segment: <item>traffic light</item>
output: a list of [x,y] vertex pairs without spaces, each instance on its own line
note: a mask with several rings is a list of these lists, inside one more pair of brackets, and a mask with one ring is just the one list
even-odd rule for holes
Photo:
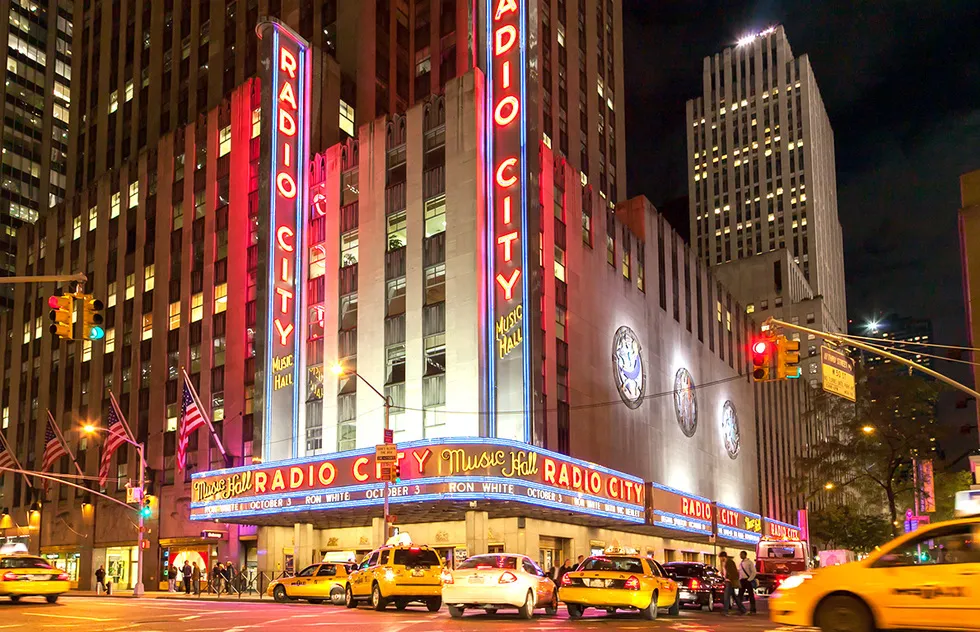
[[777,336],[777,350],[776,373],[777,379],[793,379],[801,377],[801,369],[799,365],[800,357],[799,351],[800,347],[799,341],[787,339],[784,335]]
[[753,363],[753,376],[756,382],[772,381],[771,373],[774,348],[772,337],[765,334],[758,338],[752,343],[751,352]]
[[140,509],[140,516],[144,519],[149,519],[152,515],[151,500],[151,496],[145,496],[142,502],[142,505]]
[[88,293],[77,298],[76,315],[76,334],[74,338],[84,340],[102,340],[105,336],[105,331],[102,325],[104,319],[101,312],[104,307],[103,302]]
[[400,469],[400,464],[396,462],[392,467],[392,480],[395,484],[399,484],[401,482]]
[[50,309],[49,318],[53,322],[49,327],[49,331],[54,335],[62,339],[69,340],[73,339],[74,297],[70,295],[54,295],[49,298],[48,302]]

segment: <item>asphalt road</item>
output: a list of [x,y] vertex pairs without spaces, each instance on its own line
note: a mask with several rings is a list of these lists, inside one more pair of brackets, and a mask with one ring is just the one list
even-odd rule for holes
[[452,619],[445,608],[435,614],[414,606],[401,613],[393,609],[380,614],[364,606],[354,610],[328,605],[222,602],[111,598],[63,597],[56,605],[49,605],[38,599],[26,599],[17,605],[0,599],[0,630],[49,630],[89,632],[137,630],[144,632],[234,632],[277,630],[300,632],[306,629],[325,628],[403,632],[485,630],[501,631],[516,630],[681,630],[687,632],[709,632],[733,630],[776,631],[801,629],[780,627],[768,621],[766,615],[723,617],[720,612],[683,611],[679,617],[670,617],[663,611],[656,621],[648,622],[631,613],[608,614],[590,609],[582,620],[570,621],[563,606],[554,618],[541,614],[529,622],[518,619],[515,614],[502,612],[493,616],[480,612],[468,614],[461,620]]

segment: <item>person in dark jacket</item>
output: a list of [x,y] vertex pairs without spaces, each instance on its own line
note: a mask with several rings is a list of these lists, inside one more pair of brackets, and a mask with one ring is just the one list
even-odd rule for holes
[[191,571],[191,583],[193,584],[194,594],[196,595],[200,595],[200,584],[202,577],[202,573],[201,569],[195,561]]
[[728,556],[727,552],[722,551],[719,555],[723,569],[723,575],[725,579],[725,586],[723,595],[724,611],[724,616],[729,616],[732,602],[734,601],[738,608],[740,614],[745,615],[745,609],[741,602],[737,600],[737,591],[740,585],[738,568],[734,560]]
[[192,572],[192,568],[189,562],[185,560],[185,562],[181,569],[182,573],[182,578],[184,590],[185,594],[189,595],[191,591]]
[[559,569],[557,575],[557,582],[560,586],[563,576],[573,570],[570,558],[566,558]]
[[106,572],[103,565],[100,566],[95,573],[97,593],[101,593],[107,591],[105,582]]

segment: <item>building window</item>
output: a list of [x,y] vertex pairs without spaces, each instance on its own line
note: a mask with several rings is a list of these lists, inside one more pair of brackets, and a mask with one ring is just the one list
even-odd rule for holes
[[341,99],[339,105],[340,114],[339,115],[339,125],[341,130],[353,137],[355,130],[355,113],[354,108]]
[[811,324],[815,323],[815,314],[813,313],[807,313],[806,316],[806,322],[807,324]]
[[340,298],[340,316],[339,329],[342,331],[349,331],[355,329],[357,325],[357,303],[358,305],[357,293],[351,293]]
[[231,125],[223,128],[219,131],[219,151],[218,156],[221,157],[230,153],[231,147],[231,140],[232,136],[231,131]]
[[110,214],[110,219],[116,218],[120,215],[121,197],[119,192],[115,192],[111,197]]
[[346,232],[341,236],[341,266],[344,267],[356,264],[358,261],[358,245],[359,241],[357,228]]
[[180,325],[180,302],[178,301],[170,304],[169,309],[169,330],[176,330]]
[[2,429],[6,430],[9,426],[10,416],[9,407],[4,407],[2,410]]
[[323,276],[325,272],[326,254],[325,247],[321,244],[312,247],[310,252],[309,279],[315,279]]
[[760,311],[766,311],[768,308],[768,299],[760,301]]
[[566,310],[564,307],[556,305],[556,338],[563,341],[567,341],[566,334]]
[[146,291],[150,291],[154,289],[154,282],[155,268],[154,264],[150,264],[144,267],[144,284],[143,288],[144,292]]
[[252,111],[252,123],[251,138],[253,139],[259,136],[261,132],[261,108],[257,108]]
[[104,341],[104,353],[107,354],[114,352],[115,334],[114,328],[108,328],[105,330]]
[[406,283],[405,277],[401,277],[387,281],[387,289],[386,314],[388,317],[405,314],[405,305]]
[[106,305],[108,309],[115,306],[117,302],[117,282],[110,282],[107,287],[107,298]]
[[174,201],[172,204],[172,230],[176,230],[182,228],[183,208],[183,201]]
[[405,246],[407,242],[406,223],[407,214],[405,210],[401,210],[388,215],[387,220],[387,250],[390,251],[396,250]]
[[95,230],[97,228],[98,218],[98,207],[91,207],[89,210],[89,214],[88,229],[90,232]]
[[750,303],[746,305],[745,313],[750,314],[755,312],[755,307],[753,303]]
[[644,243],[638,243],[637,260],[637,287],[640,291],[645,293],[645,271],[644,248]]
[[109,97],[108,112],[110,115],[118,110],[119,99],[118,94],[118,90],[115,90],[110,93]]
[[776,297],[774,300],[774,307],[781,307],[783,304],[783,299],[780,295],[780,297]]
[[192,294],[191,301],[191,322],[197,322],[203,319],[203,293]]
[[386,386],[404,383],[405,379],[405,344],[396,344],[389,346],[386,350]]
[[82,357],[81,362],[87,362],[91,360],[91,354],[92,344],[90,340],[85,340],[83,343]]
[[73,222],[72,239],[76,240],[80,238],[81,234],[82,219],[80,215],[73,218]]
[[439,264],[425,268],[425,305],[432,305],[446,300],[445,281],[445,275],[446,271],[445,264]]
[[440,197],[426,202],[425,205],[425,236],[429,237],[446,231],[446,204],[444,195]]
[[135,294],[135,274],[127,274],[125,281],[125,300],[129,300],[134,298]]
[[152,338],[153,328],[153,313],[149,313],[142,316],[142,340],[148,340]]
[[138,180],[131,183],[129,187],[129,208],[134,208],[138,206],[139,192],[139,184]]
[[223,283],[215,286],[214,299],[214,306],[213,313],[216,314],[221,313],[226,311],[227,303],[227,283]]
[[217,367],[224,366],[225,362],[226,348],[226,338],[223,336],[214,337],[213,344],[212,366]]
[[201,370],[201,346],[199,345],[192,345],[189,350],[190,366],[190,373],[199,373]]

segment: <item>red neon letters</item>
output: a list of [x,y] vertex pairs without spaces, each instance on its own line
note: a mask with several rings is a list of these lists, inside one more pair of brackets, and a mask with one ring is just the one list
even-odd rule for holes
[[[277,95],[277,151],[275,184],[278,194],[286,200],[296,199],[298,191],[296,180],[299,161],[296,156],[299,108],[297,98],[298,63],[294,54],[282,46],[277,54],[279,79],[283,83]],[[287,225],[279,225],[275,230],[275,249],[276,253],[275,270],[275,315],[273,323],[281,345],[286,347],[294,330],[295,290],[293,286],[295,280],[296,256],[295,229]]]

